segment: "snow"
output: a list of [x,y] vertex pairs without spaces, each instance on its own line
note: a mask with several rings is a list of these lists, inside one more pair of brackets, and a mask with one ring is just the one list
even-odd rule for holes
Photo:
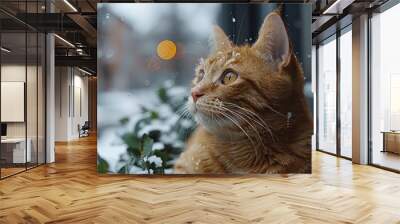
[[171,100],[172,104],[176,104],[175,105],[181,102],[182,102],[182,100],[189,95],[189,90],[187,88],[181,87],[173,87],[169,89],[167,93]]
[[138,133],[139,136],[143,136],[144,134],[148,134],[150,132],[154,130],[159,130],[163,132],[169,132],[171,128],[171,125],[165,123],[158,120],[152,120],[150,124],[144,126]]
[[[174,86],[174,83],[170,81],[163,84],[167,90],[167,94],[171,104],[165,104],[160,101],[157,95],[157,88],[152,88],[135,90],[131,92],[110,92],[101,94],[99,105],[99,127],[101,128],[98,146],[98,154],[110,164],[110,172],[116,173],[125,162],[120,162],[121,159],[127,161],[131,158],[127,155],[127,146],[120,137],[125,133],[132,132],[138,122],[140,122],[138,135],[141,136],[155,130],[161,131],[161,135],[160,142],[155,142],[152,147],[152,151],[165,149],[165,144],[169,144],[177,148],[183,148],[185,143],[180,138],[176,129],[178,127],[185,129],[191,128],[195,123],[187,118],[181,118],[174,110],[171,105],[179,105],[185,100],[188,94],[188,88],[184,87]],[[140,167],[130,165],[128,172],[135,174],[147,174],[148,172]],[[145,158],[148,162],[153,163],[158,167],[162,167],[162,159],[156,156],[150,156],[149,158]],[[143,121],[143,119],[152,117],[152,110],[158,114],[158,118]],[[122,125],[119,121],[123,118],[127,118],[128,122]],[[141,108],[146,108],[150,112],[143,112]],[[170,173],[173,171],[166,169],[164,173]]]
[[177,148],[183,148],[184,147],[184,143],[181,141],[178,141],[174,142],[173,146]]
[[172,133],[166,134],[161,136],[161,141],[167,144],[172,144],[176,142],[178,138],[178,137],[177,133],[173,132]]
[[121,155],[125,153],[126,153],[127,146],[124,144],[117,144],[117,142],[120,142],[120,138],[117,134],[115,129],[109,129],[102,131],[101,136],[98,140],[98,153],[102,158],[106,159],[110,166],[110,171],[115,172],[117,171],[113,168],[115,168]]
[[145,157],[144,160],[144,161],[148,161],[151,165],[153,162],[156,166],[157,167],[162,167],[162,162],[161,158],[157,157],[159,156],[153,155],[149,157]]
[[166,88],[170,88],[174,86],[174,82],[172,80],[169,80],[165,81],[164,85]]
[[168,117],[173,114],[173,112],[169,106],[165,104],[161,104],[157,109],[158,112],[160,117],[164,118]]
[[152,149],[153,151],[158,150],[163,150],[164,148],[164,144],[160,142],[156,142],[158,143],[154,143],[152,147]]
[[182,97],[186,96],[188,92],[186,88],[182,87],[173,87],[168,90],[168,96],[171,97]]
[[136,166],[132,166],[129,171],[129,173],[134,174],[147,174],[147,171],[142,169],[142,168]]
[[155,94],[156,90],[150,88],[141,90],[136,90],[133,92],[113,92],[101,93],[99,97],[98,112],[98,120],[100,128],[110,126],[114,126],[119,124],[119,120],[124,117],[132,118],[132,115],[136,115],[141,114],[140,108],[138,105],[149,107],[157,103],[157,97]]

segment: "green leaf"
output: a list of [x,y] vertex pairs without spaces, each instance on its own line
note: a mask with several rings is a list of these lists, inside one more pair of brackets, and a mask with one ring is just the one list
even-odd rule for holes
[[173,158],[172,156],[163,150],[162,151],[160,150],[155,150],[153,154],[160,158],[161,158],[162,162],[163,160],[162,166],[164,167],[166,164],[166,162],[172,160]]
[[118,173],[121,174],[127,174],[128,173],[128,169],[127,165],[125,165],[119,169]]
[[143,157],[147,157],[151,155],[152,151],[153,141],[154,143],[153,139],[151,139],[146,133],[143,137],[142,147],[143,151]]
[[168,101],[168,97],[166,88],[162,87],[158,89],[157,93],[159,98],[161,102],[165,102],[164,103]]
[[143,122],[147,122],[151,119],[149,117],[145,117],[140,119],[136,122],[136,123],[134,127],[133,133],[137,136],[140,130],[142,122],[143,124]]
[[97,168],[98,172],[101,173],[107,173],[109,170],[109,166],[108,162],[99,156],[98,155]]
[[125,144],[127,144],[129,148],[139,148],[140,146],[140,140],[141,139],[137,138],[136,134],[132,133],[128,133],[130,132],[126,133],[122,136],[122,140],[123,140]]
[[125,118],[121,118],[119,121],[121,125],[124,125],[128,123],[129,122],[129,118],[127,117],[123,117]]
[[134,159],[132,160],[136,160],[140,158],[141,154],[141,152],[139,148],[133,148],[129,147],[127,148],[128,154],[131,158],[131,160]]
[[152,131],[148,131],[150,132],[148,133],[151,138],[155,141],[156,141],[156,142],[160,140],[161,135],[161,131],[159,130],[150,130]]
[[153,120],[158,118],[159,116],[157,112],[155,111],[151,111],[150,116],[151,120],[152,118]]

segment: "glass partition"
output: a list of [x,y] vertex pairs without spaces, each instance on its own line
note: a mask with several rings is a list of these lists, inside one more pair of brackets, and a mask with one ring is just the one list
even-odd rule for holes
[[400,37],[400,32],[392,27],[398,27],[398,21],[400,21],[400,3],[382,13],[374,15],[371,19],[371,41],[371,68],[372,66],[371,77],[370,120],[371,120],[370,135],[372,143],[371,147],[371,160],[372,164],[395,170],[400,171],[400,102],[399,98],[400,94],[400,70],[398,56],[400,49],[399,41]]
[[336,118],[336,81],[337,77],[336,66],[336,36],[334,36],[319,45],[317,54],[318,54],[318,102],[318,142],[317,149],[331,153],[336,153],[336,136],[337,131]]
[[38,155],[37,151],[38,147],[37,135],[38,129],[38,119],[37,121],[38,113],[37,101],[38,95],[37,81],[38,77],[38,65],[37,67],[38,59],[38,51],[37,47],[38,43],[38,36],[36,32],[27,32],[27,53],[28,51],[27,60],[27,96],[26,100],[27,120],[27,150],[31,152],[30,155],[30,159],[27,164],[28,169],[29,168],[37,165]]
[[345,29],[340,37],[340,97],[340,155],[349,158],[353,157],[352,156],[352,38],[351,25]]
[[45,146],[45,108],[46,90],[45,92],[46,84],[45,85],[46,78],[45,74],[46,56],[45,47],[46,41],[44,33],[38,33],[38,63],[37,67],[38,71],[37,78],[37,104],[38,102],[37,109],[37,127],[38,131],[37,136],[37,161],[39,165],[45,163],[46,155]]
[[26,36],[26,32],[20,32],[4,33],[1,34],[2,57],[1,55],[1,108],[2,135],[1,144],[2,169],[1,174],[3,178],[25,170],[26,168],[26,162],[30,162],[31,155],[26,139],[27,130],[26,121],[26,106],[25,102],[26,96],[26,82],[27,68],[26,63],[27,59]]
[[[46,56],[45,47],[46,42],[44,34],[27,24],[16,19],[10,14],[5,14],[0,11],[0,45],[1,49],[0,66],[0,91],[1,95],[0,100],[1,143],[0,146],[0,179],[4,178],[37,166],[37,165],[45,163],[45,60]],[[40,13],[44,12],[44,1],[0,1],[0,7],[7,7],[15,10],[21,16],[24,12],[33,13]],[[12,26],[2,21],[12,22]]]

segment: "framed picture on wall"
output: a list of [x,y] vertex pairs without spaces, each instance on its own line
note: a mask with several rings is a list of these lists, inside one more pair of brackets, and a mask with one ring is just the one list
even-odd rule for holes
[[230,4],[213,3],[207,4],[185,3],[157,4],[151,3],[127,4],[117,3],[100,3],[98,7],[98,90],[98,169],[99,173],[134,174],[250,174],[311,173],[311,136],[313,132],[311,110],[313,101],[310,87],[311,71],[311,6],[307,4]]

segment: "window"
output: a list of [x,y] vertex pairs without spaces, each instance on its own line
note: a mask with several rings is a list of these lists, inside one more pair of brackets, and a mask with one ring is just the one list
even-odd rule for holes
[[318,90],[318,142],[317,149],[332,153],[336,153],[336,138],[336,131],[337,133],[336,124],[336,79],[337,75],[336,68],[336,40],[334,35],[332,38],[325,43],[319,45],[318,52]]
[[340,154],[345,157],[352,158],[352,38],[351,25],[348,28],[344,30],[342,35],[340,37]]
[[398,56],[400,49],[400,45],[398,41],[400,38],[400,31],[392,27],[398,27],[398,21],[400,21],[400,4],[399,4],[379,14],[375,14],[371,19],[371,70],[371,78],[370,117],[371,123],[370,135],[372,143],[371,154],[371,161],[373,164],[397,170],[400,170],[400,103],[399,99],[400,95],[400,70]]

